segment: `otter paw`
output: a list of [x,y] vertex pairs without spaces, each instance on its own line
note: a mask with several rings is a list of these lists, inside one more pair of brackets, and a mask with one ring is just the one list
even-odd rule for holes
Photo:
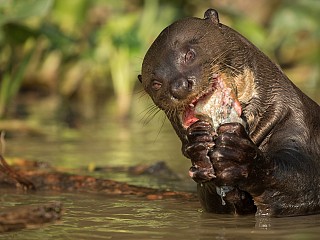
[[209,150],[214,146],[213,138],[211,133],[212,129],[211,125],[207,122],[203,121],[198,121],[189,127],[187,131],[188,143],[185,147],[184,151],[187,156],[191,159],[192,165],[189,171],[189,174],[194,181],[199,182],[203,182],[208,181],[215,177],[215,176],[212,164],[208,155]]
[[226,185],[231,186],[238,185],[240,182],[245,180],[249,175],[254,161],[258,155],[258,149],[250,139],[245,130],[242,124],[238,123],[227,123],[220,126],[217,131],[218,135],[215,141],[215,147],[208,153],[211,161],[215,170],[216,176],[216,183],[221,186]]
[[191,144],[198,142],[211,143],[213,142],[212,131],[212,127],[210,123],[205,121],[199,120],[191,125],[187,130],[187,137],[190,144]]

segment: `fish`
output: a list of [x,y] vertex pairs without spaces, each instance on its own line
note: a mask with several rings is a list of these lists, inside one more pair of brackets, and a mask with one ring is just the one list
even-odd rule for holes
[[239,101],[236,97],[235,90],[234,92],[233,87],[229,86],[228,81],[223,81],[223,78],[217,78],[215,85],[215,90],[210,94],[205,95],[197,102],[194,109],[194,113],[195,117],[202,120],[207,121],[211,124],[215,133],[221,124],[233,122],[237,122],[241,124],[246,127],[246,123],[241,117],[242,110],[241,105]]

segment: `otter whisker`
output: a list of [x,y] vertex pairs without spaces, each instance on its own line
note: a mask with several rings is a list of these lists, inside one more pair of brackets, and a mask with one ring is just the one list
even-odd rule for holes
[[169,119],[173,116],[173,110],[172,109],[168,109],[164,111],[166,112],[165,113]]
[[138,100],[140,100],[144,98],[145,97],[149,98],[148,94],[147,93],[147,92],[142,89],[143,90],[136,91],[134,95],[134,98]]
[[150,110],[144,115],[147,117],[143,118],[143,125],[147,125],[147,124],[162,110],[158,108],[154,108]]
[[[228,53],[226,49],[225,51],[224,51],[218,55],[214,57],[210,63],[212,66],[215,65],[217,65],[221,63],[224,63],[223,58],[224,60],[224,58],[227,54]],[[220,61],[217,61],[218,60]]]
[[166,115],[163,115],[163,119],[160,127],[157,134],[155,140],[154,138],[154,142],[155,142],[160,134],[162,129],[163,129],[164,124],[167,118],[166,119]]
[[240,70],[228,64],[224,63],[224,65],[228,67],[229,69],[233,70],[237,73],[239,74],[242,72]]
[[156,105],[152,104],[153,105],[149,106],[146,110],[142,111],[142,113],[145,112],[145,115],[150,115],[156,111],[160,110]]
[[139,115],[143,113],[147,114],[154,110],[158,108],[155,104],[151,103],[153,104],[151,104],[145,109],[139,113]]
[[166,110],[165,111],[166,116],[167,114],[168,119],[170,119],[174,121],[176,121],[175,118],[176,118],[178,114],[177,115],[178,110],[175,108],[171,108]]
[[[228,51],[226,50],[224,51],[219,55],[214,58],[211,63],[212,65],[223,64],[223,66],[228,67],[226,68],[230,69],[239,74],[240,72],[241,74],[241,71],[235,67],[230,65],[231,64],[228,64],[224,61],[221,60],[227,55]],[[218,62],[216,61],[219,60]]]

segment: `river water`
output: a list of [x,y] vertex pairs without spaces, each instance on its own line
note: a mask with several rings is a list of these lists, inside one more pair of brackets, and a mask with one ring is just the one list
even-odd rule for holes
[[221,240],[230,239],[319,239],[320,229],[320,215],[286,218],[258,219],[253,216],[236,217],[229,215],[222,215],[203,213],[197,202],[187,202],[179,200],[166,200],[148,201],[143,199],[131,197],[108,197],[96,195],[81,194],[29,195],[21,195],[11,194],[2,196],[2,201],[8,201],[12,205],[18,205],[22,203],[43,203],[54,200],[62,201],[66,210],[61,221],[53,225],[48,225],[38,229],[31,229],[8,233],[0,235],[0,239],[81,239],[85,240],[102,239],[140,240],[149,239],[163,239],[174,240],[179,239],[202,240],[217,239]]
[[[218,239],[319,239],[320,233],[320,215],[283,218],[257,218],[253,215],[247,216],[240,216],[209,214],[202,211],[200,205],[197,201],[188,201],[179,199],[149,200],[143,198],[128,196],[108,196],[96,194],[70,193],[43,193],[25,194],[14,192],[6,192],[1,195],[1,208],[29,204],[46,203],[50,201],[60,201],[64,203],[65,212],[60,222],[35,229],[29,229],[0,235],[0,239],[115,239],[119,240],[136,239],[193,239],[197,240]],[[82,168],[84,173],[99,177],[108,178],[137,185],[175,190],[195,191],[195,183],[189,178],[187,173],[191,163],[181,155],[179,142],[168,121],[163,122],[164,116],[160,113],[148,124],[141,123],[141,119],[145,119],[142,112],[125,124],[119,123],[107,113],[96,121],[87,124],[79,130],[69,129],[57,122],[48,120],[45,128],[45,134],[33,136],[13,135],[7,139],[6,155],[8,159],[17,157],[46,162],[70,172],[77,172]],[[108,167],[131,166],[139,164],[152,164],[163,160],[178,176],[180,180],[170,180],[152,176],[133,176],[124,172],[91,172],[85,170],[97,167]],[[136,99],[135,107],[139,113],[147,107]]]

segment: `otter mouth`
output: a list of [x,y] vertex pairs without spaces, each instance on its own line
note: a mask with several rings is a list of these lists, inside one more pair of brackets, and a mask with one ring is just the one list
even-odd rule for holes
[[188,104],[185,110],[182,114],[182,126],[186,129],[196,122],[200,119],[197,115],[196,117],[196,108],[197,104],[213,94],[216,89],[214,85],[216,84],[212,84],[211,87],[208,87],[208,90],[205,91],[200,94]]
[[212,125],[214,129],[217,129],[219,125],[223,123],[232,122],[239,122],[245,124],[243,120],[240,117],[242,111],[240,103],[237,98],[234,90],[230,85],[228,80],[219,76],[214,78],[212,82],[205,91],[203,91],[192,100],[186,107],[182,114],[181,118],[181,122],[184,129],[188,128],[194,123],[200,120],[208,121]]

